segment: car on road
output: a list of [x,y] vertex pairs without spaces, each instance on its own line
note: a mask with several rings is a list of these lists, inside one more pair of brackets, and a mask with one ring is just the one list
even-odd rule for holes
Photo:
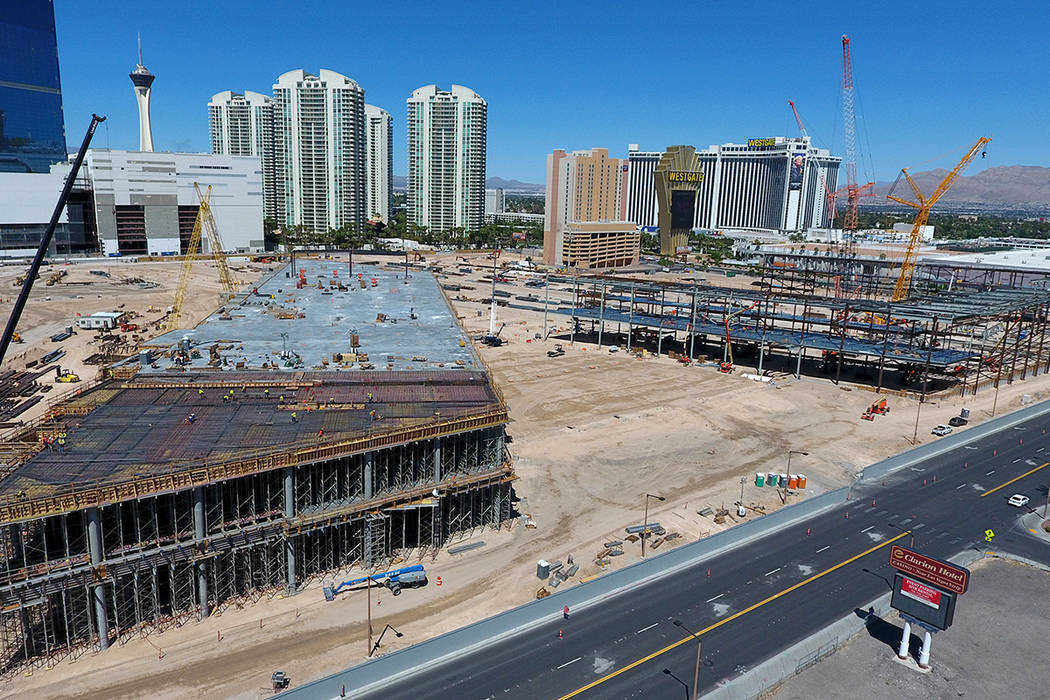
[[1025,496],[1021,494],[1014,494],[1008,499],[1008,503],[1012,506],[1017,507],[1023,507],[1028,504],[1030,500],[1029,497]]
[[952,427],[944,424],[936,425],[930,433],[937,436],[944,436],[950,434],[952,431]]

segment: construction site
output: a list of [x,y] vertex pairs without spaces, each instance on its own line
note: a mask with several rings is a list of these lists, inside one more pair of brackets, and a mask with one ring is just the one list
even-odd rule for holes
[[368,567],[434,552],[455,532],[500,524],[511,517],[512,467],[503,441],[507,410],[431,275],[406,275],[361,264],[351,278],[345,264],[301,259],[280,268],[189,331],[176,330],[141,345],[139,353],[80,386],[76,395],[3,436],[4,475],[0,483],[0,665],[4,674],[104,647],[150,628],[160,630],[214,614],[235,601],[290,593],[328,572],[360,563]]

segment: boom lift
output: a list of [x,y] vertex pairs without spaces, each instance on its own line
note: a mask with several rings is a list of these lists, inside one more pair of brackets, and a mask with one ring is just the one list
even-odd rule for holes
[[423,565],[414,565],[393,570],[348,580],[335,585],[323,585],[323,591],[326,601],[332,601],[342,589],[369,581],[380,582],[391,591],[394,596],[400,595],[402,587],[421,587],[427,585],[427,579]]
[[734,372],[734,362],[732,350],[732,345],[730,329],[730,323],[733,318],[754,308],[760,303],[756,300],[752,305],[738,310],[726,316],[724,322],[726,337],[727,357],[727,361],[724,361],[719,364],[719,372],[728,374]]
[[178,330],[181,311],[188,288],[193,262],[197,259],[200,249],[202,231],[206,230],[211,253],[219,273],[220,282],[225,294],[232,297],[235,293],[234,286],[210,205],[211,185],[203,195],[196,181],[194,187],[201,202],[188,244],[180,274],[173,305],[168,318],[167,331]]
[[[887,196],[890,200],[918,209],[909,240],[891,301],[896,302],[906,299],[909,293],[919,246],[922,239],[922,228],[926,223],[933,205],[947,192],[960,174],[976,157],[978,153],[984,154],[984,146],[992,140],[983,136],[973,145],[956,166],[941,182],[936,189],[929,197],[925,197],[909,174],[906,168],[902,168],[901,172]],[[901,177],[905,178],[915,197],[915,202],[892,195]]]

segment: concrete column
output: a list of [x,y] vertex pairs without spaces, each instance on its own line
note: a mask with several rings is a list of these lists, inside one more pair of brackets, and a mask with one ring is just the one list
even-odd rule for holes
[[434,438],[435,445],[433,455],[433,478],[435,483],[440,482],[442,477],[441,470],[442,455],[441,438]]
[[[194,506],[193,511],[195,539],[201,555],[205,553],[206,526],[205,515],[205,487],[201,486],[194,489]],[[210,615],[208,590],[207,567],[206,559],[202,559],[196,563],[198,583],[198,595],[202,620]]]
[[365,453],[363,460],[364,464],[363,468],[364,474],[364,499],[371,499],[373,496],[373,462],[371,453]]
[[[287,590],[289,594],[295,593],[297,587],[296,572],[296,540],[294,535],[286,535],[285,544],[287,571]],[[284,471],[284,516],[289,519],[295,516],[294,483],[294,468],[288,466]]]
[[897,656],[901,659],[907,659],[909,654],[911,627],[909,622],[905,621],[904,624],[903,633]]
[[919,667],[925,669],[929,668],[929,660],[932,641],[932,636],[929,630],[925,631],[923,644],[920,652]]
[[[104,558],[102,545],[101,526],[101,515],[98,507],[91,507],[87,509],[88,523],[88,541],[90,562],[93,567],[100,566]],[[92,595],[94,599],[97,632],[100,640],[100,645],[103,650],[108,648],[109,644],[108,611],[104,588],[104,584],[99,583],[92,586]]]

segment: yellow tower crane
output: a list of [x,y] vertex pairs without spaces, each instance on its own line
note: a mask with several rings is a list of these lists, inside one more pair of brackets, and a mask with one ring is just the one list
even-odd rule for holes
[[907,298],[915,266],[919,245],[922,239],[922,228],[926,223],[933,205],[948,191],[956,179],[978,154],[983,152],[984,146],[992,140],[983,136],[969,150],[959,163],[942,181],[928,198],[924,196],[905,168],[902,169],[897,183],[903,175],[915,196],[916,202],[893,196],[892,191],[896,186],[896,182],[887,197],[891,200],[914,208],[918,210],[909,239],[899,275],[892,298],[894,302]]
[[199,254],[203,229],[207,231],[210,251],[217,267],[224,294],[231,296],[235,294],[235,289],[219,236],[217,227],[210,206],[211,186],[208,186],[206,193],[202,193],[199,185],[195,182],[194,187],[201,202],[188,244],[180,274],[172,309],[169,315],[167,329],[171,331],[178,329],[182,308],[188,288],[192,267]]

